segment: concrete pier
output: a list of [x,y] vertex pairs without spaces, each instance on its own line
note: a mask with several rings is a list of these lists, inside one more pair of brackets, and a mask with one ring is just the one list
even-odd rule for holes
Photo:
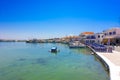
[[[102,60],[103,64],[107,64],[108,67],[106,67],[110,69],[109,70],[110,75],[108,76],[110,76],[110,80],[120,80],[120,49],[118,50],[116,50],[116,49],[111,52],[113,53],[103,52],[97,52],[92,48],[89,46],[88,46],[94,53],[95,54],[101,59],[103,60],[103,62]],[[119,51],[119,52],[118,53],[118,51]]]
[[104,62],[108,65],[110,74],[110,80],[120,80],[120,52],[114,51],[112,52],[114,53],[107,53],[97,52],[92,49],[96,55],[100,57],[100,58],[104,60]]
[[100,57],[108,64],[109,68],[110,76],[110,80],[120,80],[120,53],[117,53],[113,51],[113,53],[108,53],[94,52]]

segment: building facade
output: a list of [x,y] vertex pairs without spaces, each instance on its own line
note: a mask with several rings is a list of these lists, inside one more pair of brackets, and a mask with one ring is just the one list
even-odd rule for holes
[[95,39],[95,35],[94,32],[84,32],[79,35],[81,38],[81,42],[84,43],[94,43],[96,38]]
[[107,46],[107,44],[112,45],[120,45],[120,28],[113,28],[103,31],[104,34],[102,43],[106,44]]
[[101,44],[103,40],[104,34],[105,33],[96,33],[95,36],[96,38],[95,43]]

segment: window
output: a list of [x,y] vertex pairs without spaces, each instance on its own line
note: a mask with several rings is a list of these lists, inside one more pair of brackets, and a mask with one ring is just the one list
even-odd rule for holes
[[92,37],[88,36],[87,35],[87,39],[90,39]]
[[112,35],[112,32],[109,32],[109,35]]
[[117,33],[114,31],[113,34],[114,35]]
[[100,38],[100,35],[98,35],[98,38]]
[[91,36],[91,39],[95,39],[95,36]]

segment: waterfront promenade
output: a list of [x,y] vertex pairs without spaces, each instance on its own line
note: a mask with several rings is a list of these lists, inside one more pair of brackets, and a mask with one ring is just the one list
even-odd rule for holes
[[113,53],[109,53],[95,52],[95,53],[107,63],[109,67],[110,76],[110,80],[120,80],[120,52],[116,51],[113,51]]

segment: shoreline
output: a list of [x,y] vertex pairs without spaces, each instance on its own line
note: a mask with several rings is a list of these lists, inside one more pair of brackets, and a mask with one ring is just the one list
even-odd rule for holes
[[119,52],[113,51],[113,53],[108,53],[96,52],[95,50],[88,46],[88,48],[90,48],[94,53],[98,59],[102,62],[105,67],[105,69],[106,67],[108,71],[109,69],[109,72],[110,80],[120,80],[120,66],[115,65],[114,63],[109,60],[111,59],[109,59],[105,56],[102,54],[107,54],[108,55],[118,53],[116,54],[120,54]]
[[107,71],[108,71],[109,75],[109,80],[120,80],[120,66],[117,66],[111,62],[108,58],[103,55],[105,54],[109,54],[107,55],[112,54],[116,54],[114,53],[120,54],[120,52],[114,51],[113,52],[113,53],[100,52],[96,52],[94,49],[89,46],[86,46],[94,53],[92,54],[96,56],[96,58],[97,58],[101,61]]

